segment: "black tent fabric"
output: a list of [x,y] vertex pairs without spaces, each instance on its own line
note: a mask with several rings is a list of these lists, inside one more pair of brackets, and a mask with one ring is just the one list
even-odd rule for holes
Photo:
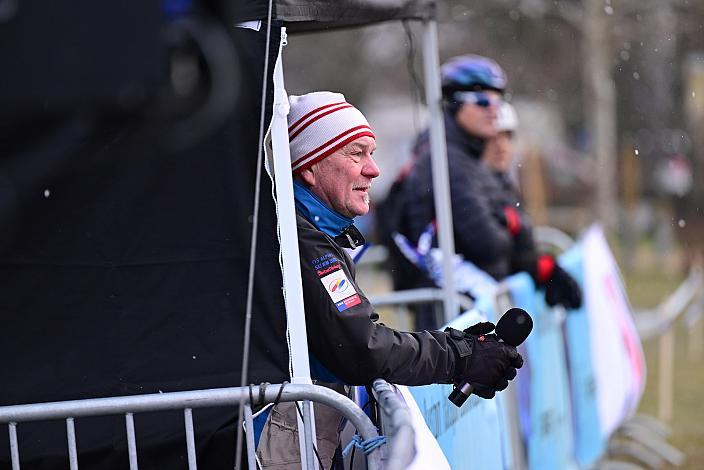
[[[259,128],[266,30],[232,29],[232,38],[239,56],[239,99],[233,112],[212,136],[181,152],[165,152],[158,146],[158,131],[144,121],[118,117],[91,118],[85,115],[37,116],[23,122],[0,122],[0,328],[0,405],[224,387],[240,385],[242,350]],[[249,382],[280,382],[288,379],[288,353],[275,213],[269,179],[263,172],[256,267]],[[186,468],[185,436],[181,412],[135,415],[141,468]],[[80,468],[128,468],[124,417],[79,419],[76,423]],[[210,469],[233,468],[237,409],[194,410],[200,467]],[[65,423],[22,424],[18,425],[22,469],[67,468]],[[272,28],[266,122],[270,121],[273,64],[278,50],[279,28]],[[0,445],[0,467],[9,468],[9,447]],[[0,429],[0,442],[8,442],[7,426]]]
[[385,21],[398,20],[422,20],[434,17],[435,11],[435,2],[430,0],[275,0],[276,18],[284,22],[289,33],[296,33],[361,26]]
[[[181,152],[166,152],[159,144],[161,129],[125,114],[106,116],[93,111],[68,114],[67,110],[81,99],[55,104],[45,97],[61,97],[61,83],[76,84],[102,70],[106,81],[86,83],[91,95],[106,100],[121,99],[114,74],[130,78],[117,62],[101,60],[100,67],[91,67],[91,61],[75,60],[76,69],[63,68],[56,55],[66,23],[49,21],[44,36],[57,40],[35,43],[32,34],[20,42],[11,40],[20,32],[6,17],[0,25],[0,36],[26,53],[20,62],[12,50],[0,49],[0,65],[13,63],[16,89],[4,86],[0,101],[14,103],[0,112],[0,316],[0,405],[164,392],[240,385],[243,334],[264,57],[269,53],[267,124],[270,119],[273,69],[281,24],[292,33],[355,26],[396,19],[425,19],[433,16],[433,4],[425,0],[275,0],[271,47],[265,51],[266,24],[259,31],[231,27],[239,63],[239,101],[223,125],[207,139]],[[268,176],[262,175],[249,382],[280,382],[288,378],[288,354],[275,213]],[[180,412],[136,415],[140,468],[186,468],[185,436]],[[123,417],[77,419],[76,426],[80,468],[99,469],[128,468]],[[194,410],[200,468],[232,468],[237,409]],[[19,424],[18,429],[22,469],[66,468],[67,455],[64,422]],[[73,49],[60,51],[70,57],[97,53],[107,44],[124,60],[134,42],[154,40],[152,26],[141,28],[139,39],[131,40],[91,26],[92,41],[76,43]],[[228,2],[202,1],[228,25],[266,18],[269,1]],[[140,72],[149,74],[149,93],[156,92],[158,51],[152,48],[141,54]],[[44,114],[7,114],[25,102],[52,111]],[[23,83],[23,67],[45,73],[45,79]],[[9,446],[0,446],[0,468],[9,466]],[[7,427],[0,428],[0,442],[8,442]],[[159,12],[149,15],[150,26],[160,21]],[[40,70],[45,59],[57,69]],[[39,12],[42,0],[34,0],[36,8],[21,10]]]

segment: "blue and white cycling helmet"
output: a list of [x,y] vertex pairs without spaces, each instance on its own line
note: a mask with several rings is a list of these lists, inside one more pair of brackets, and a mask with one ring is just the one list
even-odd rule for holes
[[503,70],[494,60],[478,55],[464,55],[451,58],[441,66],[441,81],[443,96],[449,100],[453,100],[454,93],[460,91],[471,91],[492,90],[503,93],[507,85],[507,78]]

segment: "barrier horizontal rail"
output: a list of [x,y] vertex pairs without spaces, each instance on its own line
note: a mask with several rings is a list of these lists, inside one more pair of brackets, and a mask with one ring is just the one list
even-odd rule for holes
[[565,252],[574,244],[574,240],[566,233],[556,228],[548,226],[537,226],[533,228],[534,239],[538,244],[549,245],[555,247],[561,252]]
[[636,325],[641,340],[646,341],[662,335],[676,320],[686,312],[686,307],[701,293],[704,288],[704,274],[701,268],[694,267],[690,272],[687,278],[679,285],[675,291],[656,307],[652,310],[646,311],[641,311],[635,315]]
[[385,246],[381,245],[372,245],[367,249],[357,263],[357,265],[361,266],[366,265],[375,265],[383,263],[387,261],[388,257],[388,250]]
[[[136,413],[172,410],[182,410],[220,406],[238,406],[241,399],[248,406],[275,402],[280,393],[279,401],[291,402],[308,400],[323,404],[335,409],[347,418],[365,441],[378,436],[377,429],[361,409],[347,397],[325,387],[309,384],[286,384],[281,392],[281,384],[269,384],[263,391],[263,400],[260,400],[260,386],[213,389],[118,397],[97,398],[33,404],[11,405],[0,407],[0,423],[9,425],[11,449],[17,449],[16,430],[18,424],[28,422],[61,419],[72,419],[86,417],[125,414],[128,418]],[[374,449],[367,457],[367,464],[369,469],[382,469],[380,449]],[[19,468],[19,457],[12,453],[13,468]],[[253,400],[250,404],[250,392]]]
[[[412,289],[389,292],[389,293],[373,295],[369,297],[370,302],[376,307],[395,305],[405,305],[421,303],[440,302],[444,299],[444,290],[437,288],[419,288],[417,289]],[[471,308],[473,304],[472,300],[468,297],[461,294],[457,294],[458,304],[465,309]]]
[[[431,287],[394,291],[387,293],[374,295],[369,297],[370,302],[376,307],[403,305],[434,302],[443,302],[445,297],[445,290]],[[554,247],[561,251],[565,251],[575,243],[570,236],[556,228],[545,226],[534,227],[534,235],[536,242]],[[359,261],[359,265],[381,265],[387,260],[388,250],[382,246],[375,246],[370,248]],[[456,293],[457,304],[464,310],[472,309],[473,305],[472,299],[460,293]],[[502,291],[501,285],[498,290]]]
[[685,281],[663,302],[656,309],[664,320],[669,323],[673,323],[676,319],[684,313],[687,306],[691,301],[695,299],[698,292],[700,292],[704,284],[704,276],[700,267],[696,267],[691,270],[689,275]]

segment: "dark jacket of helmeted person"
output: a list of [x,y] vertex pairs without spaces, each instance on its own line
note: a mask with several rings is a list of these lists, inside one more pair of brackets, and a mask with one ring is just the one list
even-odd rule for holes
[[[485,141],[462,131],[451,112],[445,111],[445,126],[455,249],[460,254],[496,279],[502,279],[511,273],[511,252],[513,248],[512,237],[500,220],[506,198],[504,191],[495,175],[479,161]],[[415,162],[403,182],[403,204],[399,226],[401,232],[413,243],[417,243],[420,236],[436,218],[431,166],[429,135],[427,131],[419,136],[414,148]]]

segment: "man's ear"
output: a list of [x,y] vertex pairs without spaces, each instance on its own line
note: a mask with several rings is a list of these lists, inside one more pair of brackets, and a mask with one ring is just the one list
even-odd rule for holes
[[312,166],[305,169],[300,172],[297,176],[306,186],[310,187],[314,187],[316,181],[314,169],[316,165],[312,165]]

